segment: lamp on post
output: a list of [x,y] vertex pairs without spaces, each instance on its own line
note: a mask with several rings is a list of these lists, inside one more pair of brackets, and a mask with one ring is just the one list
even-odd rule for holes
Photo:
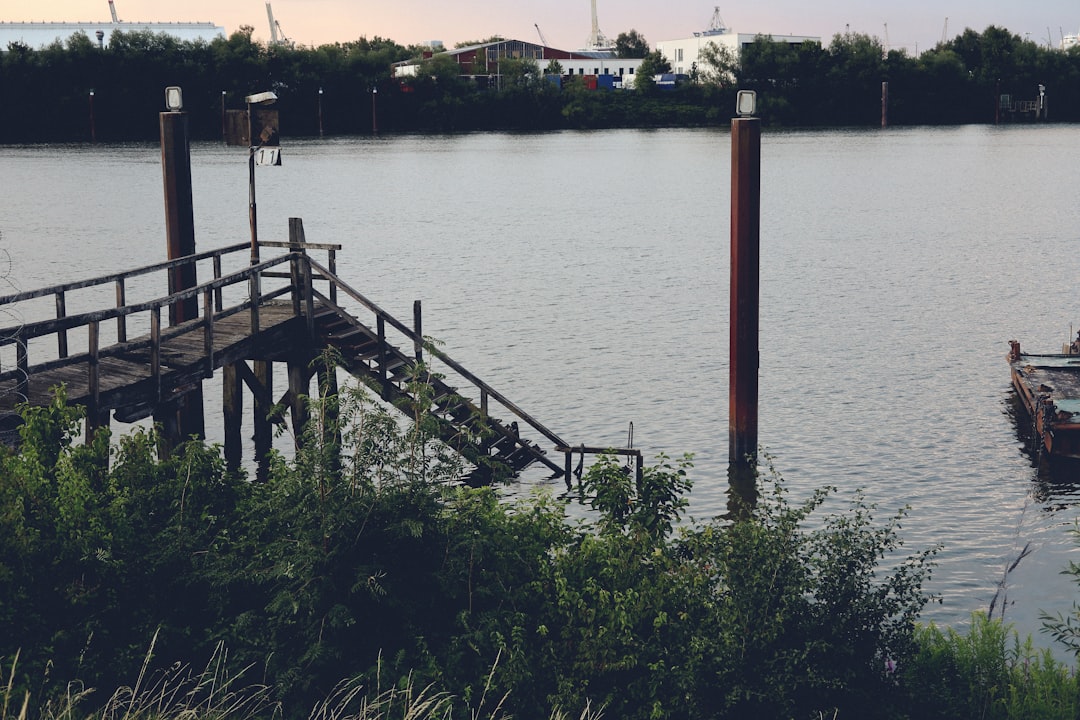
[[322,138],[324,134],[323,124],[322,101],[324,92],[322,86],[318,90],[318,96],[317,115],[319,135]]
[[90,88],[88,98],[91,142],[96,144],[96,128],[94,108],[94,101],[95,91]]
[[[259,250],[257,232],[257,216],[255,186],[256,153],[264,147],[278,148],[278,132],[277,113],[266,108],[276,102],[277,98],[275,93],[267,91],[245,97],[247,108],[249,128],[249,209],[250,243],[250,261],[252,265],[259,264]],[[275,155],[271,164],[280,164],[279,156]]]
[[372,134],[378,134],[376,99],[378,90],[377,85],[373,85],[371,92],[372,104]]

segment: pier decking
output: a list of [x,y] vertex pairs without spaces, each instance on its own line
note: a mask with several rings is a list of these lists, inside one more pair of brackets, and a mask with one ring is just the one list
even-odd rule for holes
[[[571,445],[450,357],[423,340],[419,302],[414,309],[414,327],[406,326],[342,281],[336,274],[337,245],[306,243],[301,233],[287,242],[258,244],[281,254],[225,274],[224,263],[246,261],[246,243],[112,275],[0,297],[0,307],[9,311],[34,302],[56,308],[50,317],[0,329],[0,425],[10,442],[19,421],[18,404],[43,405],[52,401],[52,387],[65,385],[68,403],[86,406],[88,435],[114,418],[125,423],[152,416],[162,427],[168,443],[176,443],[189,434],[202,435],[202,381],[222,371],[225,458],[231,470],[241,464],[240,433],[244,386],[252,396],[256,459],[263,475],[272,434],[271,407],[288,407],[295,432],[307,421],[304,399],[318,370],[313,360],[332,347],[340,366],[372,387],[386,400],[406,410],[414,400],[410,383],[420,363],[438,363],[441,377],[424,375],[433,395],[432,410],[439,422],[441,438],[474,465],[476,478],[510,477],[535,462],[570,481],[571,454],[598,451],[583,444]],[[129,301],[130,287],[145,276],[166,275],[174,286],[181,269],[193,266],[213,278],[200,284],[143,301]],[[98,310],[69,315],[66,310],[71,297],[81,292],[108,290],[115,287],[115,303]],[[288,390],[278,398],[273,397],[273,366],[281,362],[288,367]],[[564,455],[561,465],[548,457],[541,445],[548,443]],[[336,388],[336,373],[328,372],[318,386]],[[636,456],[640,469],[641,451],[620,449],[619,454]],[[314,252],[327,252],[326,265],[311,257]]]

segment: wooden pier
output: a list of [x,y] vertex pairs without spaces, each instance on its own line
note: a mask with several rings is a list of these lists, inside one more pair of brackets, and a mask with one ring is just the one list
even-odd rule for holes
[[[474,479],[487,480],[509,477],[538,462],[571,484],[571,455],[598,452],[600,448],[569,444],[449,356],[423,340],[419,302],[414,308],[413,327],[400,322],[340,279],[336,273],[337,245],[305,243],[302,223],[292,219],[289,242],[260,242],[259,246],[280,254],[248,265],[248,242],[115,274],[0,297],[0,308],[21,317],[21,307],[49,307],[48,317],[0,329],[0,426],[8,441],[17,436],[18,404],[43,405],[52,401],[52,387],[65,385],[68,403],[87,407],[87,434],[111,421],[131,422],[152,416],[162,429],[167,449],[192,434],[203,437],[202,382],[221,371],[225,460],[230,470],[240,469],[244,387],[251,397],[258,479],[264,478],[272,436],[272,407],[286,406],[296,438],[307,420],[305,399],[317,374],[325,373],[317,387],[336,392],[336,372],[317,369],[316,359],[331,347],[341,367],[377,390],[383,399],[405,409],[414,401],[411,383],[419,363],[439,362],[440,377],[428,376],[441,438],[476,468]],[[190,270],[211,279],[183,290],[143,300],[132,300],[134,286],[162,287],[153,278]],[[103,292],[116,298],[101,309],[68,315],[67,307],[79,293],[96,294],[99,303]],[[287,368],[287,390],[275,398],[274,366]],[[555,463],[541,445],[549,443],[563,462]],[[640,450],[615,450],[618,454],[635,456],[641,468]],[[327,253],[323,265],[312,254]],[[226,273],[223,269],[230,262],[239,268]]]

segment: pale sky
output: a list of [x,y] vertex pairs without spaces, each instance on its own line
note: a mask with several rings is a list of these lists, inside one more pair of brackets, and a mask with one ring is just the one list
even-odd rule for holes
[[[590,0],[272,0],[273,12],[285,35],[301,45],[315,45],[379,35],[405,45],[439,39],[447,45],[496,35],[538,42],[537,24],[551,46],[567,50],[583,47],[592,29]],[[762,0],[719,6],[725,25],[736,32],[820,36],[826,46],[834,34],[849,30],[877,36],[893,48],[906,47],[910,52],[927,50],[940,40],[947,23],[949,39],[970,27],[980,32],[991,24],[1058,48],[1062,34],[1076,34],[1080,26],[1080,4],[1074,0],[877,0],[818,0]],[[620,32],[636,28],[649,43],[686,37],[707,27],[716,5],[698,0],[596,0],[600,30],[612,39]],[[211,21],[232,33],[242,24],[254,25],[256,39],[267,40],[269,31],[265,0],[114,0],[121,21]],[[110,18],[107,0],[0,0],[0,21],[106,21]]]

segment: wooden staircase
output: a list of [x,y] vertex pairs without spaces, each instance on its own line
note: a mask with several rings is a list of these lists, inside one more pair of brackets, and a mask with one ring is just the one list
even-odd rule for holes
[[[467,479],[473,484],[482,484],[510,479],[535,462],[543,463],[557,475],[563,475],[564,469],[549,459],[544,449],[534,442],[521,437],[516,420],[507,423],[489,414],[486,401],[490,389],[431,345],[422,343],[417,334],[376,307],[376,329],[371,329],[327,297],[319,295],[313,323],[316,342],[335,349],[341,367],[379,393],[381,398],[411,415],[418,405],[426,407],[438,423],[438,438],[463,456],[474,467]],[[461,372],[482,390],[480,405],[464,396],[440,374],[433,373],[423,360],[424,351]],[[386,340],[387,324],[411,336],[414,346],[411,355]],[[333,278],[338,288],[360,300],[360,295],[343,284],[339,278]],[[531,425],[538,425],[530,418],[517,410]]]

